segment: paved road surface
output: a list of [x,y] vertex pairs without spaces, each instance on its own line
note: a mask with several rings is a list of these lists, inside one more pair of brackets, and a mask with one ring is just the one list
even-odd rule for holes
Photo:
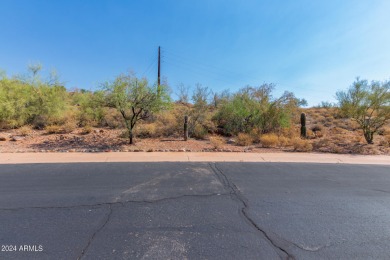
[[0,238],[1,246],[0,259],[288,259],[390,259],[390,166],[286,163],[171,163],[85,163],[0,165]]

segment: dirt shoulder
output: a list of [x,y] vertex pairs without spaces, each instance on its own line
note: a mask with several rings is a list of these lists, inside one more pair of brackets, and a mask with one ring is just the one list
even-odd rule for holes
[[264,162],[286,162],[309,163],[330,163],[353,164],[369,164],[390,165],[390,156],[382,155],[368,156],[370,155],[352,155],[330,154],[306,153],[246,153],[224,152],[214,153],[216,152],[140,152],[136,153],[132,152],[118,152],[116,153],[2,153],[0,159],[0,164],[14,164],[37,163],[71,163],[94,162]]

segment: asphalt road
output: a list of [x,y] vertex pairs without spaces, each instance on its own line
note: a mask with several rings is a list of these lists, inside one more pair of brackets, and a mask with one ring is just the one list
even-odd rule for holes
[[284,163],[183,163],[85,163],[0,165],[0,259],[288,259],[390,259],[390,166]]

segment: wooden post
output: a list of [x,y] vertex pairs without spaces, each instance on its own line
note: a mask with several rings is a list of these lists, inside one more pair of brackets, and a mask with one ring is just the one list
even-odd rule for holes
[[187,141],[188,139],[188,117],[189,116],[185,115],[184,120],[184,141]]

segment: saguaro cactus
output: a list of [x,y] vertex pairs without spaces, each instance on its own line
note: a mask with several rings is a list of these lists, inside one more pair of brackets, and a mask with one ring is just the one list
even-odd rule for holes
[[301,113],[300,121],[301,123],[301,136],[302,138],[306,138],[306,117],[305,113]]
[[189,116],[185,115],[184,120],[184,141],[187,141],[188,137],[188,117]]

